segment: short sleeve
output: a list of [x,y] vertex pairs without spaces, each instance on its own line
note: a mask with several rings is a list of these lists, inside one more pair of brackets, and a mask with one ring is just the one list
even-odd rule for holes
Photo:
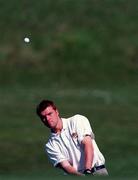
[[80,115],[76,115],[75,118],[75,131],[77,132],[78,138],[79,143],[81,143],[81,142],[86,135],[90,135],[94,140],[94,132],[93,134],[92,130],[89,120],[84,116]]
[[54,166],[55,166],[59,165],[57,164],[65,160],[67,160],[67,158],[59,151],[61,150],[57,148],[59,147],[53,147],[53,149],[51,145],[50,147],[47,143],[45,146],[45,150],[47,154],[49,159]]

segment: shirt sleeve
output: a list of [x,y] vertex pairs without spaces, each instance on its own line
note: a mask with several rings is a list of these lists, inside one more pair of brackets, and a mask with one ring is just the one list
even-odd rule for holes
[[92,137],[93,140],[94,138],[94,134],[91,127],[89,120],[84,116],[80,115],[76,115],[75,118],[75,131],[77,132],[78,138],[79,143],[81,143],[81,142],[86,135],[88,135]]
[[56,166],[61,162],[65,160],[67,160],[67,158],[63,155],[65,154],[61,153],[60,149],[57,147],[53,147],[49,145],[51,144],[46,144],[45,146],[45,150],[47,154],[49,159],[54,166]]

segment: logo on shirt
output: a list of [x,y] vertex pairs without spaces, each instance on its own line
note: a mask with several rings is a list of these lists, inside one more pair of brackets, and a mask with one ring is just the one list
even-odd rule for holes
[[72,133],[72,135],[71,135],[73,139],[77,139],[78,137],[77,133]]

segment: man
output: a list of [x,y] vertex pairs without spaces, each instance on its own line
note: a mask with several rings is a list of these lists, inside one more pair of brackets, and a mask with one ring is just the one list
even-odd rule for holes
[[62,169],[68,174],[80,175],[81,176],[85,174],[86,175],[92,174],[93,175],[108,175],[108,173],[105,167],[105,161],[104,157],[100,151],[95,141],[94,135],[91,128],[90,124],[87,118],[81,115],[75,115],[69,118],[61,118],[59,114],[59,112],[57,108],[53,102],[48,100],[42,100],[38,106],[37,107],[37,114],[40,118],[43,123],[49,128],[51,129],[51,135],[45,147],[46,147],[46,151],[50,160],[55,167],[58,167]]

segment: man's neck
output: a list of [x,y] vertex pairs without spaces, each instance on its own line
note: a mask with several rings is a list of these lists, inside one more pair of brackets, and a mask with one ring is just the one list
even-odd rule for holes
[[55,129],[51,129],[51,132],[58,134],[60,134],[63,128],[63,123],[61,118],[59,118],[59,120]]

